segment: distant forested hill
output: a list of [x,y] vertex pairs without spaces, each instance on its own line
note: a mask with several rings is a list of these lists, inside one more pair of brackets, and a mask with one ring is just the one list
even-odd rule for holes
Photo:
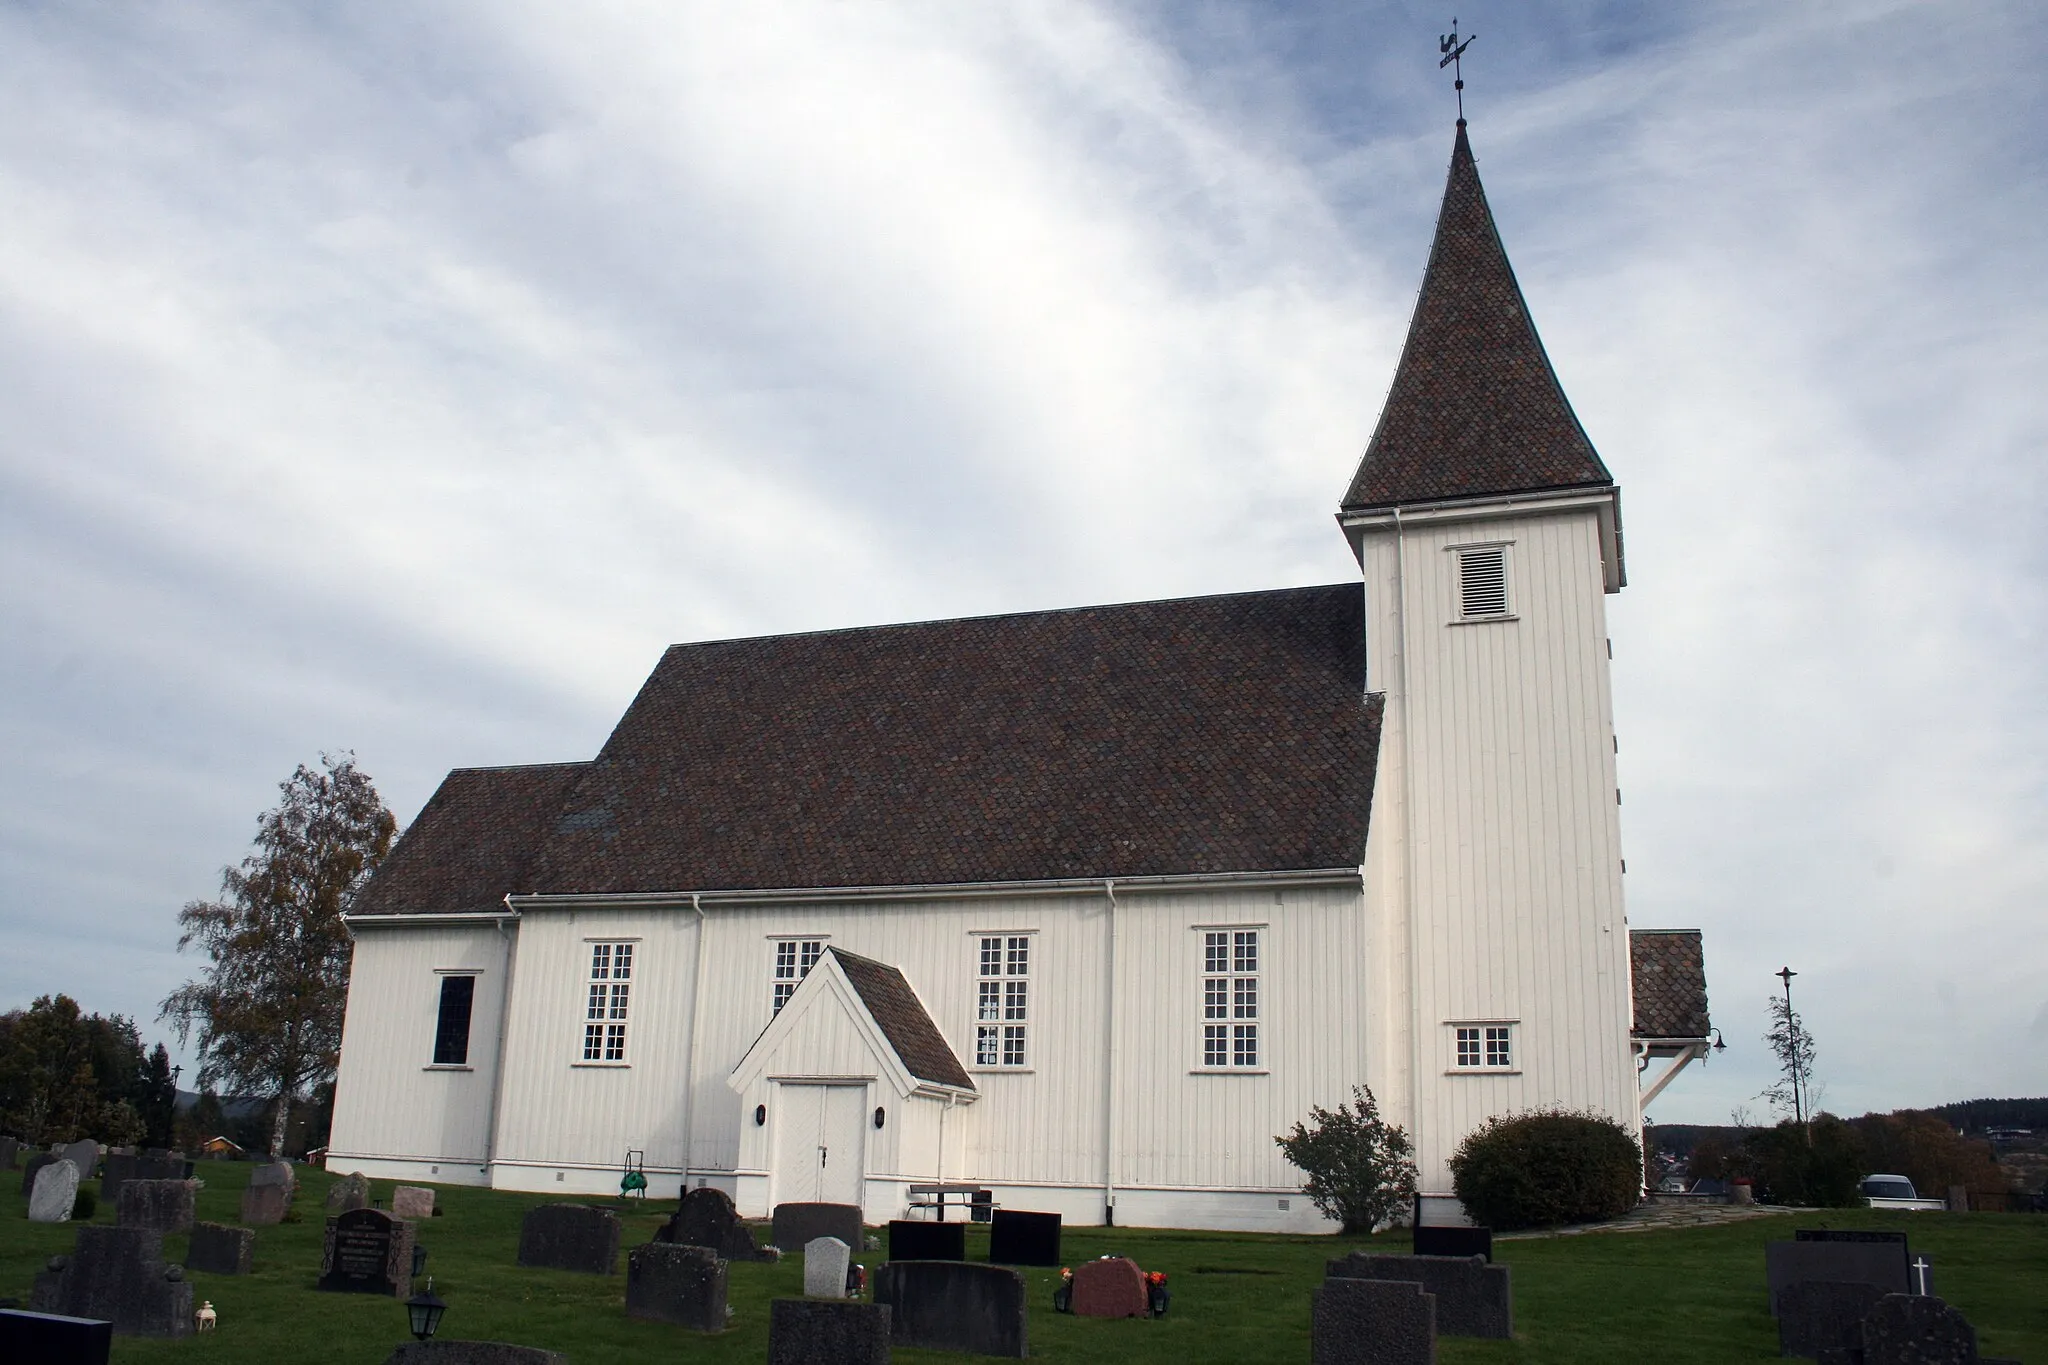
[[1978,1099],[1939,1106],[1929,1111],[1942,1115],[1967,1133],[1975,1134],[1987,1127],[2019,1127],[2032,1129],[2037,1133],[2048,1132],[2048,1097],[2014,1099]]

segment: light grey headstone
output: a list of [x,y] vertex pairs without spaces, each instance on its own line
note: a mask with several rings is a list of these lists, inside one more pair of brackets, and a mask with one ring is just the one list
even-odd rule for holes
[[804,1291],[807,1297],[830,1299],[845,1299],[847,1274],[850,1263],[850,1247],[837,1237],[819,1237],[804,1246]]
[[435,1205],[435,1190],[427,1187],[413,1187],[400,1185],[394,1188],[391,1203],[391,1211],[394,1216],[409,1219],[427,1219],[433,1216]]
[[61,1159],[69,1160],[77,1167],[81,1180],[91,1179],[97,1172],[99,1164],[99,1146],[95,1140],[82,1140],[62,1145],[53,1153]]
[[43,1167],[36,1173],[34,1186],[30,1196],[28,1215],[30,1221],[40,1223],[60,1223],[70,1221],[80,1179],[78,1168],[68,1160],[59,1159]]
[[290,1162],[266,1162],[252,1168],[248,1185],[252,1188],[279,1186],[289,1191],[295,1190],[297,1182],[296,1168]]
[[283,1186],[273,1184],[246,1188],[242,1193],[240,1221],[251,1226],[274,1226],[283,1222],[290,1203],[290,1190]]

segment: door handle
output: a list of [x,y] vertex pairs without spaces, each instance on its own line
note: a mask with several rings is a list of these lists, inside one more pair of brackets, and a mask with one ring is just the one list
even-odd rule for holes
[[818,1149],[820,1156],[820,1166],[822,1170],[827,1165],[828,1153],[828,1147],[821,1145]]

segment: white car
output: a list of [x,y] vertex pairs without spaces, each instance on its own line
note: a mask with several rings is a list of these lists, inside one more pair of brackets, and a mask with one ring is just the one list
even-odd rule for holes
[[1902,1176],[1890,1174],[1874,1174],[1864,1177],[1859,1187],[1868,1208],[1913,1211],[1941,1211],[1946,1209],[1945,1201],[1921,1198],[1910,1180]]

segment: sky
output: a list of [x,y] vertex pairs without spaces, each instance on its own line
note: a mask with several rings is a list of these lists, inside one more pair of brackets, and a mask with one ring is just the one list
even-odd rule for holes
[[[178,907],[213,894],[295,765],[349,749],[406,821],[450,767],[591,757],[667,643],[1341,581],[1357,574],[1333,517],[1390,382],[1441,195],[1456,110],[1436,53],[1447,11],[1410,3],[526,3],[55,5],[0,2],[0,1010],[58,990],[168,1040],[157,1004],[202,963],[176,951]],[[1713,1017],[1728,1046],[1652,1106],[1660,1122],[1725,1122],[1771,1081],[1764,1001],[1790,965],[1829,1108],[1846,1114],[2048,1089],[2048,232],[2048,12],[2035,5],[1709,0],[1683,5],[1463,3],[1469,128],[1497,222],[1561,381],[1623,492],[1630,587],[1609,602],[1631,923],[1704,930]]]

